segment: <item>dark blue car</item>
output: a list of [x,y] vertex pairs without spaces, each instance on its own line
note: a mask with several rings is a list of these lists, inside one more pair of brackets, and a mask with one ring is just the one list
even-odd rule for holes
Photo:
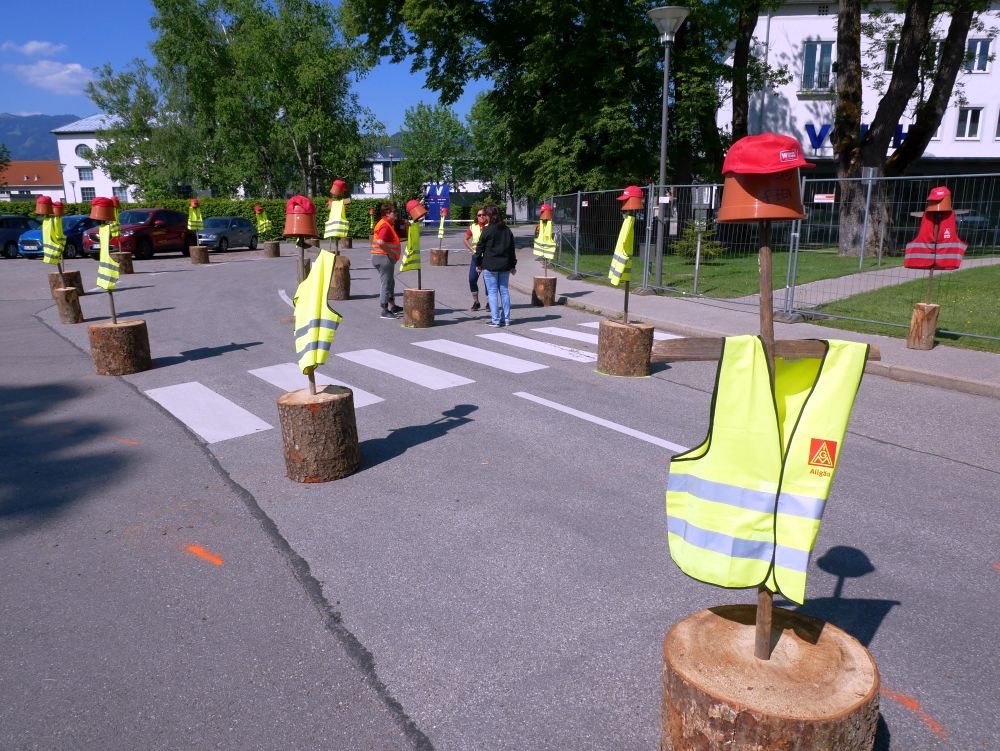
[[[97,226],[99,222],[85,215],[63,216],[63,231],[67,238],[63,253],[63,258],[70,259],[82,256],[83,241],[81,236],[86,230]],[[18,255],[25,257],[39,257],[43,255],[41,229],[32,229],[21,234],[18,243]]]

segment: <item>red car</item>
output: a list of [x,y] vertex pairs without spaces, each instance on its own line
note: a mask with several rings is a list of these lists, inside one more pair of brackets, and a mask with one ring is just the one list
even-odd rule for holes
[[[172,251],[188,255],[190,246],[197,244],[196,233],[187,229],[187,216],[180,212],[157,208],[144,208],[121,211],[119,218],[121,229],[120,237],[112,238],[112,250],[132,251],[134,259],[142,260],[150,258],[154,253]],[[85,232],[83,240],[84,252],[88,255],[95,257],[100,253],[98,230],[94,228]]]

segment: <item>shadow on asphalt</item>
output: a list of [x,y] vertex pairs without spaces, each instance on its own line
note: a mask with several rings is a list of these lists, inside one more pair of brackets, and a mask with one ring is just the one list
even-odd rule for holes
[[[175,309],[173,306],[168,307],[154,308],[147,309],[126,311],[117,313],[117,318],[122,319],[126,317],[160,312]],[[110,320],[110,315],[106,316],[99,316],[88,318],[86,322],[90,323],[105,320]]]
[[223,355],[227,353],[239,350],[247,351],[249,347],[258,346],[263,342],[233,343],[212,347],[204,347],[190,350],[182,351],[179,356],[172,356],[153,358],[153,367],[161,368],[187,361],[195,361]]
[[459,404],[454,407],[444,411],[441,418],[423,425],[416,425],[393,429],[386,437],[364,441],[360,445],[362,462],[359,472],[376,467],[380,464],[400,456],[410,448],[426,442],[432,441],[445,435],[450,430],[473,421],[468,415],[477,410],[477,406],[469,404]]

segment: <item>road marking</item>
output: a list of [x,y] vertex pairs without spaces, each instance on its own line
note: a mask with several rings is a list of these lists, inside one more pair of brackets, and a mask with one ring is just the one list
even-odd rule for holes
[[[308,383],[307,378],[296,363],[284,363],[277,365],[270,366],[247,371],[251,374],[288,392],[307,387]],[[344,386],[352,390],[355,408],[366,406],[384,401],[381,397],[336,379],[327,376],[319,371],[315,371],[315,381],[319,386],[332,385]]]
[[547,368],[545,365],[471,346],[443,339],[420,342],[413,342],[414,345],[427,349],[509,372],[519,374]]
[[290,307],[294,308],[294,304],[292,300],[288,296],[285,291],[282,289],[278,291],[279,297]]
[[604,419],[546,399],[538,397],[526,392],[515,392],[514,395],[536,403],[579,418],[584,420],[639,439],[667,449],[675,453],[681,453],[688,449],[679,445],[654,436]]
[[145,391],[146,395],[157,402],[199,436],[207,443],[213,443],[270,429],[272,426],[231,401],[198,382],[190,382]]
[[194,545],[188,545],[183,549],[197,556],[218,566],[223,565],[223,561],[220,557],[200,546]]
[[136,446],[140,445],[140,443],[136,441],[122,438],[114,436],[109,436],[110,439],[117,442],[127,445]]
[[417,384],[433,390],[437,390],[474,383],[474,380],[410,360],[373,349],[366,349],[344,353],[336,353],[338,357],[357,363]]
[[[654,340],[658,341],[682,338],[681,336],[659,331],[654,329]],[[600,324],[599,320],[594,322],[589,322],[578,324],[581,326],[591,328],[599,328]]]
[[891,691],[883,686],[879,689],[881,694],[899,703],[912,712],[934,732],[941,740],[948,741],[948,734],[941,725],[937,722],[921,707],[919,702],[914,698],[900,692]]
[[539,327],[531,330],[540,333],[570,339],[595,345],[598,345],[598,335],[557,327]]
[[534,340],[527,337],[506,333],[489,333],[476,335],[482,338],[525,349],[573,361],[588,363],[596,362],[597,356],[591,352]]

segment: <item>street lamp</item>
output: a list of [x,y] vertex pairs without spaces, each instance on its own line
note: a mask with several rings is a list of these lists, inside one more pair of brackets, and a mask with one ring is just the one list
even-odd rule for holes
[[647,14],[660,32],[660,41],[664,47],[664,67],[663,76],[659,176],[657,191],[657,210],[661,225],[656,242],[656,283],[659,287],[662,282],[663,247],[666,224],[664,220],[664,204],[661,199],[666,176],[666,164],[668,121],[668,96],[670,53],[670,48],[676,33],[690,12],[688,8],[676,6],[665,6],[649,10]]
[[76,199],[75,187],[76,181],[72,180],[69,181],[72,191],[72,202],[75,203],[77,202]]

